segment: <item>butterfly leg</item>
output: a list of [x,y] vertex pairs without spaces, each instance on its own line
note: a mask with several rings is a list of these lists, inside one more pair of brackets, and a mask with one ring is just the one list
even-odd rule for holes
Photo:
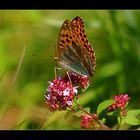
[[66,72],[69,80],[72,85],[72,82],[69,74],[68,71]]
[[58,79],[59,75],[60,75],[58,70],[60,70],[62,69],[58,67],[58,57],[54,57],[55,63],[54,71],[55,73],[55,79]]
[[55,67],[54,69],[55,75],[55,79],[58,79],[59,73],[59,71],[57,71],[62,69],[58,67]]

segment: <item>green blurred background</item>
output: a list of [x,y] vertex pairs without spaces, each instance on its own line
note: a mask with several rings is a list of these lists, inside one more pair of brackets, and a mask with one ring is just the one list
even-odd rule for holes
[[[95,112],[99,103],[107,99],[111,99],[115,94],[126,93],[131,97],[129,104],[129,109],[135,109],[140,108],[140,29],[140,11],[134,10],[16,10],[9,11],[11,10],[1,10],[0,13],[0,129],[38,129],[41,125],[41,129],[81,129],[79,124],[81,119],[71,116],[66,119],[64,118],[66,113],[65,111],[50,113],[46,107],[44,94],[47,87],[48,86],[47,81],[54,79],[54,52],[59,30],[65,19],[72,19],[76,16],[80,16],[84,20],[86,33],[90,43],[94,48],[96,55],[97,63],[95,75],[91,80],[90,86],[86,92],[82,94],[79,100],[80,104],[84,107],[90,107],[91,112]],[[130,129],[130,126],[125,126],[124,129]],[[134,128],[138,130],[138,126]]]

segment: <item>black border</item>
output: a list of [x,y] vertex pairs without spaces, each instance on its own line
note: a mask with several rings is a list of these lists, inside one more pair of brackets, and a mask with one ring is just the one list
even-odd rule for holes
[[138,0],[137,1],[135,0],[131,1],[127,0],[74,0],[76,1],[68,0],[34,0],[1,0],[0,5],[0,9],[6,9],[4,10],[11,9],[139,9],[140,7]]
[[[48,139],[52,139],[50,140],[57,139],[63,139],[68,140],[66,139],[74,140],[72,139],[85,140],[91,139],[106,140],[104,139],[112,140],[117,139],[121,140],[128,139],[134,140],[138,137],[139,140],[140,132],[139,130],[118,130],[120,131],[114,130],[108,130],[104,131],[100,130],[94,131],[96,130],[0,130],[0,137],[7,140],[8,139],[25,139],[23,140],[32,139],[38,140]],[[56,10],[61,9],[67,10],[68,9],[76,9],[100,9],[98,10],[105,9],[120,9],[131,9],[131,10],[135,9],[139,9],[140,7],[139,3],[138,3],[134,0],[130,2],[131,1],[125,0],[93,0],[89,1],[85,0],[77,1],[77,0],[73,2],[70,0],[61,1],[55,0],[51,1],[45,0],[4,0],[0,2],[0,9],[8,10],[11,9],[20,9],[18,10],[25,9],[36,9],[34,10],[52,9]]]
[[121,140],[128,139],[135,140],[137,137],[139,140],[140,132],[139,130],[132,131],[134,130],[131,130],[97,130],[98,131],[94,130],[37,130],[17,130],[1,130],[0,133],[1,138],[6,139],[21,139],[27,140],[28,139],[42,140],[44,139],[53,140],[55,139],[60,140],[64,139],[65,140],[69,139],[72,140],[76,139],[79,140],[89,140],[89,138],[95,140],[95,139],[102,140],[112,140],[116,139]]

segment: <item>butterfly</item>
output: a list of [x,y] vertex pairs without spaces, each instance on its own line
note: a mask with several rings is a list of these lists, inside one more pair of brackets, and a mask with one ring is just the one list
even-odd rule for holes
[[84,23],[81,17],[77,16],[72,20],[72,21],[68,19],[65,20],[62,25],[59,32],[58,38],[58,42],[56,46],[56,56],[57,60],[62,67],[66,69],[82,76],[86,75],[87,76],[93,76],[95,69],[96,65],[96,61],[95,52],[92,47],[88,41],[85,31],[84,27]]

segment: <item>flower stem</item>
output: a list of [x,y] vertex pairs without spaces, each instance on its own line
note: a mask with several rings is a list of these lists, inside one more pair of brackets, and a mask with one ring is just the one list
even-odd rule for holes
[[122,119],[123,119],[121,115],[120,118],[120,122],[117,127],[116,130],[119,130],[122,123]]

